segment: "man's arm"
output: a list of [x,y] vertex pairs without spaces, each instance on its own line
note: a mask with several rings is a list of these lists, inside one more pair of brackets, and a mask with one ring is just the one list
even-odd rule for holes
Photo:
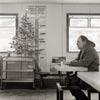
[[74,66],[79,66],[88,67],[93,61],[95,57],[94,52],[88,51],[89,52],[85,53],[83,59],[79,60],[73,61],[70,62],[69,65]]
[[66,65],[70,65],[70,62],[77,62],[79,59],[81,52],[82,51],[80,51],[77,57],[77,58],[74,59],[74,60],[66,62],[62,62]]

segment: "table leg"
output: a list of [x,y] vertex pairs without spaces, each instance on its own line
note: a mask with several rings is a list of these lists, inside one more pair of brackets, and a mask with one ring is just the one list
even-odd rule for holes
[[66,83],[65,81],[67,88],[68,90],[70,86],[70,72],[66,72]]
[[62,83],[61,80],[61,71],[58,71],[59,79],[60,85]]
[[91,100],[91,93],[89,89],[88,92],[88,100]]
[[63,100],[63,91],[60,91],[60,100]]
[[59,91],[57,87],[57,100],[59,100]]
[[100,100],[100,91],[99,93],[99,100]]

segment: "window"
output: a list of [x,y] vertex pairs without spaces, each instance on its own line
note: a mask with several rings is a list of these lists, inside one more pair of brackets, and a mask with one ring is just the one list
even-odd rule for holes
[[0,52],[6,52],[14,50],[11,48],[11,44],[10,43],[12,42],[12,38],[15,36],[17,27],[17,14],[0,14]]
[[68,25],[67,23],[68,36],[67,43],[68,43],[67,48],[68,52],[75,52],[79,51],[76,44],[77,42],[77,38],[81,35],[85,35],[87,37],[96,44],[96,50],[100,52],[100,14],[68,14],[67,17],[67,21]]

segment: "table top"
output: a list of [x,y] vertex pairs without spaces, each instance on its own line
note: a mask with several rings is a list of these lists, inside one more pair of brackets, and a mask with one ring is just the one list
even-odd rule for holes
[[75,66],[63,65],[55,65],[54,68],[58,71],[66,72],[73,71],[73,72],[80,71],[88,71],[88,68],[76,66],[74,67]]
[[78,72],[78,75],[77,76],[82,80],[94,88],[98,91],[100,92],[100,72]]

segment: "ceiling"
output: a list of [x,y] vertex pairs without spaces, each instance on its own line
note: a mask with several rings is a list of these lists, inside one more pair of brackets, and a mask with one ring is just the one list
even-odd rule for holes
[[100,0],[0,0],[0,3],[21,3],[30,2],[43,3],[100,3]]

